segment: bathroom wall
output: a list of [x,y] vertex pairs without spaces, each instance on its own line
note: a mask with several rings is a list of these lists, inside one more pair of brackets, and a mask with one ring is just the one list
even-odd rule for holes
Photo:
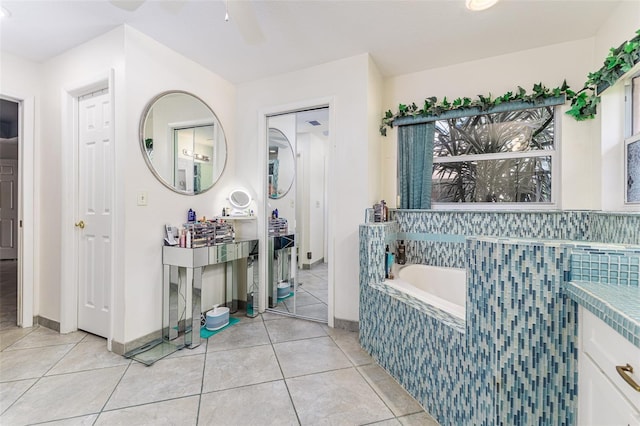
[[[299,210],[298,223],[298,231],[302,225],[304,229],[298,235],[299,251],[300,255],[299,262],[303,265],[310,265],[322,260],[325,256],[324,250],[325,234],[325,167],[326,163],[325,152],[328,139],[315,133],[298,133],[297,139],[298,143],[298,153],[300,154],[297,172],[298,180],[298,206]],[[312,252],[312,259],[307,259],[306,252]],[[302,160],[302,167],[299,166]]]
[[[162,230],[165,223],[177,225],[186,222],[186,210],[193,208],[199,218],[220,215],[223,206],[228,206],[227,197],[232,190],[242,185],[242,179],[236,175],[234,158],[239,155],[235,134],[236,91],[234,86],[217,75],[130,27],[125,27],[126,104],[123,108],[123,118],[126,122],[123,151],[118,163],[123,166],[121,178],[125,224],[124,234],[123,273],[118,290],[125,307],[123,342],[127,342],[158,329],[158,321],[161,313],[162,253]],[[141,114],[148,101],[157,94],[167,90],[183,90],[194,94],[202,99],[215,112],[224,130],[227,142],[227,163],[221,178],[209,191],[195,197],[174,193],[158,182],[148,169],[138,144],[138,125]],[[217,304],[222,302],[223,270],[219,267],[208,267],[203,276],[203,298],[210,303],[218,296]],[[137,193],[145,190],[148,194],[148,205],[143,207],[137,206]]]
[[[384,108],[395,111],[399,103],[410,103],[423,104],[426,97],[436,96],[441,100],[445,95],[449,99],[465,96],[474,97],[478,94],[500,95],[521,86],[529,91],[535,83],[541,82],[549,87],[560,86],[565,78],[569,85],[577,90],[583,86],[587,73],[593,69],[593,39],[585,39],[538,48],[425,71],[385,79]],[[584,122],[577,126],[570,117],[563,116],[560,124],[562,173],[562,209],[591,209],[597,205],[592,191],[595,181],[593,176],[597,174],[589,166],[597,153],[596,140],[592,137],[594,122]],[[397,130],[393,129],[383,141],[383,169],[384,179],[383,198],[395,207],[396,197]]]
[[[25,122],[22,137],[32,133],[33,141],[33,167],[28,170],[23,170],[24,176],[29,176],[25,173],[31,173],[31,180],[37,195],[40,181],[40,163],[41,159],[39,150],[41,133],[40,126],[41,117],[39,100],[42,88],[40,79],[41,73],[41,65],[36,63],[4,52],[0,52],[0,61],[2,72],[0,72],[0,94],[20,99],[25,99],[32,104],[31,110],[25,113],[24,119],[32,119],[30,123]],[[32,311],[28,315],[37,315],[40,308],[39,296],[40,292],[39,281],[42,257],[39,250],[40,238],[34,238],[33,252],[25,254],[32,259],[22,259],[26,265],[33,264],[32,270],[24,270],[23,280],[32,280],[33,290],[32,299],[25,299],[25,302],[33,302]],[[34,195],[32,212],[33,216],[32,231],[34,235],[38,235],[40,219],[40,200],[39,196]],[[28,229],[25,222],[25,231]]]
[[[63,130],[64,118],[62,114],[63,91],[88,84],[105,78],[110,69],[115,69],[115,96],[124,103],[125,94],[124,79],[124,28],[120,27],[86,43],[76,47],[42,64],[41,69],[41,96],[36,102],[40,104],[41,121],[40,126],[42,138],[36,149],[40,156],[40,177],[37,191],[40,202],[39,210],[41,214],[40,231],[36,236],[40,246],[38,259],[40,263],[39,299],[40,303],[39,315],[52,321],[61,321],[61,310],[62,287],[61,282],[62,264],[69,256],[61,251],[62,234],[72,235],[76,233],[73,221],[63,223],[62,212],[65,205],[64,193],[70,189],[63,180],[65,176],[64,170],[68,170],[72,163],[68,148],[72,141],[63,139]],[[114,118],[116,139],[121,136],[125,121]],[[123,316],[124,311],[115,311],[114,316]]]
[[[115,201],[121,214],[117,217],[114,239],[116,245],[115,274],[114,339],[119,342],[129,341],[158,329],[160,324],[162,269],[161,260],[162,230],[165,223],[180,224],[185,220],[187,208],[192,207],[201,216],[213,216],[221,211],[229,191],[237,185],[233,161],[229,161],[221,179],[212,190],[198,197],[189,197],[171,192],[154,179],[142,157],[138,139],[138,128],[141,112],[148,101],[162,91],[176,89],[189,91],[202,98],[218,115],[226,134],[230,160],[235,156],[234,134],[236,93],[234,86],[209,71],[125,25],[64,53],[39,66],[2,53],[2,89],[35,96],[37,112],[36,133],[36,212],[40,212],[40,222],[36,236],[38,247],[36,274],[36,305],[34,314],[55,321],[61,320],[61,264],[67,259],[60,249],[62,232],[74,233],[73,223],[62,223],[65,185],[62,172],[71,160],[66,155],[68,141],[62,139],[62,122],[61,110],[63,90],[80,86],[104,78],[110,70],[114,70],[115,82],[116,115],[114,121],[116,139],[116,188]],[[139,190],[148,193],[148,206],[138,207],[136,201]]]
[[[358,225],[363,221],[362,212],[380,196],[371,180],[379,171],[373,170],[370,156],[377,152],[379,139],[376,134],[380,116],[369,112],[369,101],[374,102],[381,88],[370,81],[372,63],[368,55],[364,54],[295,72],[272,77],[238,86],[237,112],[238,146],[242,152],[257,153],[236,158],[237,174],[247,178],[249,188],[259,194],[256,202],[264,202],[263,188],[265,141],[261,133],[265,114],[296,109],[302,106],[325,105],[331,101],[330,122],[330,164],[328,192],[330,237],[329,246],[330,273],[334,281],[335,289],[333,318],[351,321],[358,321],[358,271],[354,266],[358,260]],[[259,223],[264,228],[264,219]]]
[[[473,97],[479,94],[499,95],[520,86],[530,90],[534,83],[541,82],[549,87],[559,86],[565,78],[574,91],[582,88],[589,72],[595,71],[601,67],[609,49],[633,37],[640,21],[640,2],[621,2],[618,7],[599,31],[595,37],[518,52],[445,67],[392,77],[385,80],[383,108],[395,111],[399,103],[414,103],[421,105],[426,97],[433,96],[451,99],[461,96]],[[640,205],[624,206],[622,193],[623,171],[621,140],[622,131],[620,111],[624,100],[619,89],[608,89],[604,94],[598,115],[595,120],[579,122],[564,114],[568,108],[562,106],[560,127],[561,143],[561,202],[557,207],[562,209],[625,210],[640,211]],[[396,197],[397,131],[392,129],[383,140],[383,152],[382,172],[384,176],[382,197],[395,206]]]

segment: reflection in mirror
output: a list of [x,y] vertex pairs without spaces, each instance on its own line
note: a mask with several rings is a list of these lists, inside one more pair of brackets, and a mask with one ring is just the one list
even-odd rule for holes
[[268,138],[269,156],[268,169],[268,194],[270,199],[276,199],[284,197],[289,191],[293,183],[295,172],[294,153],[290,142],[286,136],[279,130],[274,128],[270,128]]
[[242,189],[236,189],[230,193],[228,200],[233,208],[231,212],[231,216],[243,216],[248,214],[246,210],[251,203],[252,199],[249,193]]
[[177,192],[190,195],[202,193],[211,188],[221,176],[226,163],[227,150],[224,132],[220,123],[213,111],[200,99],[190,93],[179,91],[164,92],[151,100],[143,113],[140,125],[141,146],[144,158],[154,175],[167,187]]

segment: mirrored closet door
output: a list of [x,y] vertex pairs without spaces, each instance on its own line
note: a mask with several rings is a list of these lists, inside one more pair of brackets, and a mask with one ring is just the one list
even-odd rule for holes
[[319,108],[310,110],[271,116],[267,120],[268,135],[267,194],[267,222],[269,226],[268,234],[267,275],[268,311],[275,313],[326,322],[328,318],[328,256],[327,201],[329,108]]

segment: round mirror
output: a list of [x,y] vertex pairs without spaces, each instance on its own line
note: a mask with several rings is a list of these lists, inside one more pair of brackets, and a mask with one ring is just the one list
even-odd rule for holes
[[237,189],[232,191],[229,195],[229,202],[233,208],[233,212],[242,212],[242,210],[247,208],[251,203],[251,196],[248,192],[243,189]]
[[148,166],[159,181],[172,190],[183,194],[192,195],[204,192],[211,188],[221,176],[226,165],[227,149],[225,135],[219,120],[211,109],[199,98],[189,93],[181,91],[168,91],[160,94],[150,101],[143,112],[140,124],[140,138],[142,154]]
[[284,197],[289,191],[293,183],[295,175],[295,159],[293,149],[287,137],[279,130],[275,128],[269,128],[268,145],[269,149],[268,156],[268,196],[272,199],[276,199]]

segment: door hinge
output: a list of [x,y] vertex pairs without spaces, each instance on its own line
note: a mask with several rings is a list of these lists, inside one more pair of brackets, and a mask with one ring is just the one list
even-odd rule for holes
[[19,220],[19,226],[21,229],[23,225],[22,224],[22,220]]

